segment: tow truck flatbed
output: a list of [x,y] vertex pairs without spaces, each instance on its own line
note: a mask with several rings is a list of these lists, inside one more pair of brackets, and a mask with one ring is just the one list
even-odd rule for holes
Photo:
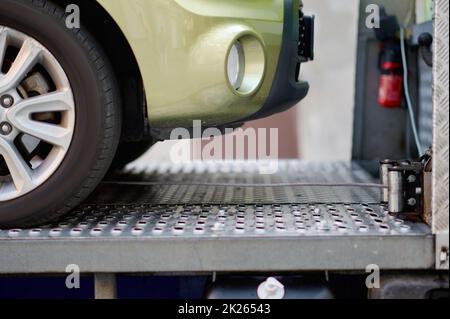
[[[137,163],[125,173],[101,185],[95,194],[84,205],[60,222],[34,229],[10,229],[0,231],[0,274],[19,274],[64,273],[68,264],[77,264],[84,273],[185,273],[291,271],[312,270],[364,270],[368,265],[375,264],[384,269],[430,269],[434,267],[434,238],[429,227],[423,223],[403,220],[389,215],[384,205],[380,204],[379,190],[354,187],[218,187],[186,185],[199,180],[220,183],[289,183],[298,182],[337,183],[374,183],[373,179],[357,164],[345,163],[310,163],[298,161],[284,161],[279,163],[279,172],[273,175],[260,175],[256,163],[195,163],[181,164],[155,163],[151,164]],[[160,182],[167,182],[168,186],[154,186]]]

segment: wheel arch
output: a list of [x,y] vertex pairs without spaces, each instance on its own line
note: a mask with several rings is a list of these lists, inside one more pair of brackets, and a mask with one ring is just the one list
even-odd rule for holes
[[84,26],[100,45],[110,60],[121,91],[123,110],[123,124],[121,141],[129,142],[133,142],[142,140],[148,138],[149,133],[146,102],[142,75],[135,55],[126,37],[115,20],[97,0],[50,0],[64,9],[69,5],[74,4],[79,6],[81,14],[80,16],[82,25]]

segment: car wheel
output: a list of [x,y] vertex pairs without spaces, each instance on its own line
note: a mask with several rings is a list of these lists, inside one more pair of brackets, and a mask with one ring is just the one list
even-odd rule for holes
[[83,28],[73,29],[66,28],[64,12],[49,1],[15,0],[0,0],[0,227],[27,227],[45,223],[70,211],[89,195],[103,178],[111,163],[120,137],[121,117],[120,95],[113,72],[99,45]]

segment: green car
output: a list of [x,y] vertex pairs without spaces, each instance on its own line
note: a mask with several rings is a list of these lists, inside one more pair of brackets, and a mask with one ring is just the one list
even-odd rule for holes
[[26,227],[44,223],[68,212],[79,204],[95,189],[108,171],[122,167],[142,154],[156,141],[168,139],[174,128],[191,128],[195,119],[204,126],[222,129],[237,127],[248,121],[266,117],[290,108],[307,95],[308,84],[299,80],[300,64],[313,58],[313,17],[303,16],[301,0],[0,0],[0,227]]

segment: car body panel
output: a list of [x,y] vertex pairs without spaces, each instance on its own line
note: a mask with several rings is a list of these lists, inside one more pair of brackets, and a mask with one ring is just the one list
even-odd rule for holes
[[[98,0],[119,26],[129,42],[138,62],[143,80],[146,93],[149,120],[152,128],[192,127],[192,120],[201,120],[205,126],[219,126],[239,121],[259,111],[263,106],[269,95],[276,72],[283,36],[284,0],[102,0]],[[263,44],[266,62],[263,81],[256,92],[248,96],[241,96],[230,87],[226,71],[228,53],[235,39],[242,34],[253,34]]]

